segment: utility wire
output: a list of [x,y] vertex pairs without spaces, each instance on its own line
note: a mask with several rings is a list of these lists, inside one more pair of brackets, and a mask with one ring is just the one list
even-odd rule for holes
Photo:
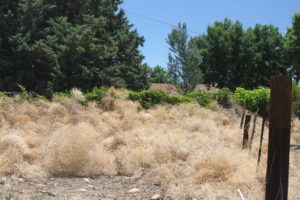
[[[142,18],[158,23],[168,26],[173,27],[171,28],[176,28],[178,27],[174,25],[154,18],[145,16],[128,10],[125,11],[128,13],[134,15],[138,17]],[[189,32],[195,34],[200,35],[201,33],[188,29],[186,30]]]

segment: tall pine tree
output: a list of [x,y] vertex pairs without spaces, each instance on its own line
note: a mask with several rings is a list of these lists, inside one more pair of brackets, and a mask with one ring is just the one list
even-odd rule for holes
[[69,0],[65,1],[51,0],[14,0],[4,2],[0,6],[0,90],[10,91],[16,89],[16,84],[21,84],[31,90],[43,93],[66,90],[76,87],[85,91],[95,86],[104,85],[122,87],[138,90],[148,87],[147,77],[148,70],[142,63],[143,57],[138,48],[143,45],[144,40],[128,21],[123,10],[119,8],[122,0]]
[[195,41],[191,40],[190,39],[187,31],[187,27],[186,23],[180,24],[179,22],[178,27],[172,29],[171,33],[168,35],[167,42],[169,45],[169,50],[170,50],[168,58],[169,59],[168,66],[168,72],[170,76],[171,82],[176,85],[185,93],[194,89],[196,85],[202,81],[202,74],[199,67],[202,61],[202,56],[199,50],[196,45]]

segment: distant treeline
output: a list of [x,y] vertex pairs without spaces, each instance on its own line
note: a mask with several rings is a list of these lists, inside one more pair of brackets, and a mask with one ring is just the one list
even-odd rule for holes
[[239,21],[233,22],[227,19],[209,26],[205,34],[189,38],[186,23],[181,24],[172,30],[167,39],[170,49],[168,68],[157,67],[153,68],[143,63],[143,56],[138,48],[143,46],[144,40],[128,21],[124,11],[120,7],[122,0],[80,0],[68,1],[46,0],[11,0],[0,3],[0,91],[18,91],[18,84],[22,85],[31,91],[43,94],[69,90],[73,88],[78,88],[85,92],[90,91],[95,87],[104,86],[111,86],[127,88],[133,90],[140,90],[148,88],[150,82],[171,83],[175,84],[186,92],[191,91],[196,84],[201,83],[209,84],[219,87],[227,87],[231,89],[242,87],[251,89],[260,86],[268,86],[270,75],[279,74],[291,74],[297,81],[300,76],[300,14],[296,13],[293,18],[292,25],[284,36],[273,25],[257,25],[252,28],[244,29]]
[[269,86],[271,75],[290,75],[298,82],[300,78],[300,13],[295,13],[292,22],[292,26],[288,29],[286,34],[282,35],[277,28],[272,25],[257,25],[244,29],[242,23],[238,21],[234,22],[227,18],[222,21],[218,21],[208,27],[206,33],[195,37],[189,38],[186,24],[184,23],[173,29],[167,40],[170,46],[168,69],[165,70],[158,66],[153,69],[150,78],[154,81],[162,81],[176,83],[183,87],[184,90],[189,90],[188,86],[194,86],[200,83],[209,84],[220,88],[227,87],[233,90],[238,87],[242,87],[248,89],[253,89],[259,86]]

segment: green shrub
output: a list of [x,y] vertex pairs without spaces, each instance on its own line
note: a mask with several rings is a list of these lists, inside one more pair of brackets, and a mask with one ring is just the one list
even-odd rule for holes
[[140,92],[139,91],[138,98],[139,102],[140,102],[142,107],[146,109],[147,109],[157,104],[160,104],[168,101],[168,95],[165,93],[159,90],[144,90]]
[[249,94],[250,94],[249,90],[247,90],[243,88],[238,87],[237,89],[236,87],[234,94],[235,100],[238,104],[243,106],[244,104],[246,107],[247,103],[248,101],[248,104],[250,104],[249,100],[250,100]]
[[17,85],[21,91],[19,94],[20,98],[25,100],[29,100],[30,98],[30,96],[25,87],[19,84],[17,84]]
[[231,92],[230,89],[225,87],[226,88],[223,88],[217,91],[214,95],[215,100],[222,106],[226,108],[230,108],[233,104],[233,97]]
[[140,97],[139,92],[137,92],[129,91],[128,95],[129,93],[129,99],[133,101],[138,101]]
[[99,88],[95,88],[90,92],[86,93],[85,96],[86,101],[100,101],[104,95],[108,92],[109,89],[106,87],[103,86]]
[[4,92],[0,92],[0,97],[2,97],[6,96],[6,93]]
[[181,103],[188,102],[192,101],[192,99],[188,97],[184,96],[175,96],[169,95],[159,90],[144,90],[140,92],[134,92],[130,91],[129,94],[129,99],[135,101],[139,101],[142,107],[146,109],[148,109],[153,106],[156,105],[165,103],[172,104],[177,104]]
[[[208,92],[202,91],[195,91],[187,94],[186,96],[197,101],[201,106],[210,107],[211,102],[214,98],[221,106],[228,108],[234,103],[234,99],[239,105],[244,106],[244,104],[249,111],[256,112],[259,108],[259,114],[263,116],[268,116],[268,108],[270,97],[270,90],[263,87],[257,87],[259,89],[249,90],[242,88],[236,88],[233,96],[228,88],[224,88],[219,90],[212,94]],[[300,89],[295,81],[292,88],[292,111],[294,115],[300,118]]]
[[194,100],[200,105],[204,107],[208,107],[211,102],[213,99],[213,94],[208,92],[203,91],[199,90],[201,91],[194,91],[187,94],[186,97],[188,97]]
[[168,101],[168,103],[173,104],[177,104],[189,102],[192,102],[193,100],[192,98],[185,96],[169,96]]
[[235,92],[234,93],[235,99],[238,104],[243,106],[245,105],[247,109],[248,109],[253,112],[256,112],[258,108],[259,110],[259,114],[263,116],[267,116],[268,112],[268,108],[270,97],[270,90],[262,87],[257,88],[259,89],[251,90],[247,90],[243,88],[236,88]]

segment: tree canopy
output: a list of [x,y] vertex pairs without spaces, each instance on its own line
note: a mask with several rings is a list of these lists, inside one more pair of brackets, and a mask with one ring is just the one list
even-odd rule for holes
[[110,86],[125,87],[136,90],[148,87],[148,71],[147,66],[142,64],[143,57],[138,49],[143,45],[144,38],[140,36],[127,19],[123,10],[119,8],[122,0],[77,0],[69,1],[47,0],[12,0],[1,2],[0,8],[0,90],[11,91],[16,90],[18,84],[22,84],[28,89],[43,93],[54,91],[62,91],[76,87],[86,91],[95,86],[105,85]]
[[167,71],[163,68],[160,66],[158,65],[156,66],[152,69],[150,69],[150,76],[149,74],[150,82],[153,83],[170,83],[171,79],[170,81],[170,76]]
[[282,59],[283,51],[283,38],[276,27],[269,25],[257,25],[253,28],[243,29],[242,25],[239,21],[233,22],[227,18],[225,20],[216,22],[212,25],[208,26],[207,33],[194,38],[203,57],[203,61],[200,66],[204,76],[204,82],[219,87],[228,87],[231,89],[235,89],[236,87],[255,88],[258,86],[269,86],[270,75],[285,74],[287,70]]
[[202,56],[194,41],[190,39],[187,31],[187,27],[186,23],[180,24],[179,22],[178,27],[172,29],[171,33],[168,35],[167,42],[169,44],[168,67],[168,72],[171,78],[171,82],[175,84],[181,88],[184,93],[193,90],[197,84],[201,82],[202,76],[199,66],[202,61]]
[[290,67],[295,79],[298,81],[300,80],[300,13],[298,12],[293,16],[292,25],[288,30],[285,38],[284,45],[285,50],[286,54],[285,53],[286,59],[286,64]]
[[227,87],[233,90],[237,87],[252,89],[261,86],[268,86],[271,75],[283,75],[291,72],[295,80],[300,80],[300,13],[294,13],[292,24],[284,37],[274,25],[257,25],[244,29],[241,22],[225,19],[208,26],[206,33],[195,37],[189,37],[186,23],[180,23],[172,29],[168,36],[167,41],[169,45],[168,70],[166,71],[160,65],[150,70],[147,64],[143,64],[144,58],[139,49],[143,46],[144,40],[128,21],[124,11],[120,7],[122,0],[74,0],[70,1],[46,0],[11,0],[0,3],[0,91],[16,91],[19,83],[28,89],[43,94],[47,94],[57,91],[64,91],[76,87],[86,92],[97,86],[109,86],[122,87],[134,90],[139,90],[147,88],[150,82],[172,83],[180,87],[184,93],[190,91],[199,83],[204,83],[219,87]]

